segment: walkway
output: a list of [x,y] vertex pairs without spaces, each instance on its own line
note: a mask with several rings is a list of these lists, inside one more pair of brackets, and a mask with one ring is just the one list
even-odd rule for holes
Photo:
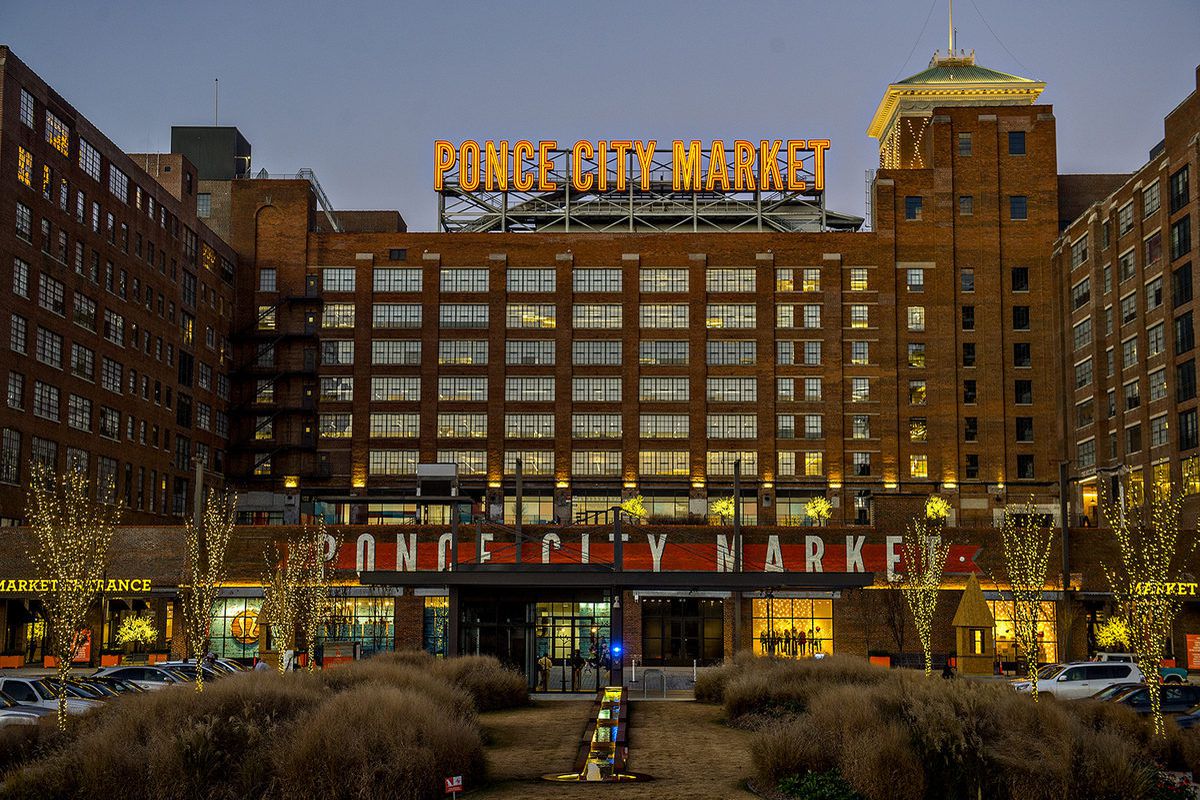
[[707,797],[749,800],[755,796],[740,787],[751,771],[747,733],[721,725],[721,707],[691,702],[643,702],[634,697],[631,707],[629,769],[654,776],[655,780],[644,784],[624,784],[605,788],[587,784],[553,784],[539,780],[542,774],[571,770],[579,740],[591,709],[591,702],[541,702],[527,708],[483,714],[480,719],[488,742],[486,750],[492,787],[471,796],[494,799],[553,798],[564,800],[594,800],[598,789],[604,793],[618,792],[624,800],[694,800]]

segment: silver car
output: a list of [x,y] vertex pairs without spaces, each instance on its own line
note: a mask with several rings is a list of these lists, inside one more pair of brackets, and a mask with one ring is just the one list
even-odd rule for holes
[[39,718],[55,713],[48,709],[37,706],[20,704],[0,691],[0,727],[12,725],[36,725]]
[[[21,677],[2,677],[0,681],[0,692],[11,698],[19,704],[30,705],[52,710],[56,710],[58,706],[58,699],[52,685],[45,678]],[[66,710],[68,714],[76,715],[85,713],[102,705],[102,701],[79,696],[71,691],[72,687],[67,685],[68,695],[66,699]]]
[[94,675],[98,677],[113,677],[128,681],[146,690],[157,690],[172,685],[184,682],[183,676],[169,669],[151,665],[123,665],[101,668]]

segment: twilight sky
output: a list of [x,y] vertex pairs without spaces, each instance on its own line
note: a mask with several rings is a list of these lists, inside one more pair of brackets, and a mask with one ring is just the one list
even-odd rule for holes
[[[214,78],[220,78],[220,123],[237,125],[253,146],[253,168],[283,173],[313,167],[337,209],[398,208],[413,230],[432,230],[436,223],[436,198],[432,190],[432,140],[554,138],[563,143],[585,138],[828,138],[828,205],[861,215],[865,196],[864,171],[877,165],[877,149],[864,132],[886,84],[925,68],[933,50],[947,46],[946,0],[724,0],[506,0],[344,0],[340,2],[179,2],[0,0],[0,39],[127,152],[166,151],[171,124],[212,124]],[[980,64],[1048,82],[1041,101],[1055,105],[1060,172],[1132,172],[1162,136],[1162,117],[1195,88],[1195,69],[1200,60],[1200,0],[959,0],[954,9],[959,47],[974,48]]]

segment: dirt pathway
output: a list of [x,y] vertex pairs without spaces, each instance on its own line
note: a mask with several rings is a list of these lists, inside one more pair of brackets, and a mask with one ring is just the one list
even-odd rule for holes
[[691,702],[664,702],[634,701],[631,706],[629,768],[656,778],[649,783],[601,786],[542,782],[539,777],[544,773],[570,771],[591,705],[584,702],[548,701],[527,708],[484,714],[481,721],[489,741],[487,752],[491,784],[486,790],[468,795],[483,798],[545,798],[594,800],[599,794],[617,794],[630,800],[693,800],[754,798],[741,786],[750,772],[746,733],[722,725],[720,707]]

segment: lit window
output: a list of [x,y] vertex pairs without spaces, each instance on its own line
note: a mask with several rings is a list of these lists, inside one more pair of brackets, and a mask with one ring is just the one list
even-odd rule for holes
[[928,478],[928,456],[925,454],[910,454],[910,477],[915,478]]
[[28,187],[32,187],[33,156],[30,152],[22,147],[18,146],[18,154],[17,175],[18,181]]
[[47,109],[45,119],[45,140],[65,157],[69,155],[70,132],[67,124],[52,112]]
[[440,291],[444,293],[459,292],[487,292],[489,287],[489,273],[487,269],[477,269],[443,269],[440,274]]
[[509,269],[506,278],[507,291],[512,292],[543,293],[552,293],[556,291],[556,273],[554,269],[540,268],[542,269]]
[[706,270],[706,290],[710,292],[737,292],[741,293],[754,292],[756,288],[755,273],[753,269],[736,269],[715,268]]
[[866,291],[868,287],[868,270],[865,268],[852,268],[850,271],[850,291]]
[[572,274],[573,291],[579,293],[616,293],[622,291],[622,274],[620,269],[578,269]]
[[475,366],[486,365],[488,361],[488,342],[484,340],[440,340],[438,344],[438,363],[442,365],[456,365]]
[[508,304],[506,310],[506,327],[511,329],[528,328],[556,328],[556,307],[552,305],[518,304]]
[[[688,269],[659,269],[641,269],[639,277],[639,288],[642,293],[683,293],[689,290]],[[642,327],[652,327],[643,324]]]
[[572,414],[572,437],[580,439],[620,439],[622,434],[621,414]]

